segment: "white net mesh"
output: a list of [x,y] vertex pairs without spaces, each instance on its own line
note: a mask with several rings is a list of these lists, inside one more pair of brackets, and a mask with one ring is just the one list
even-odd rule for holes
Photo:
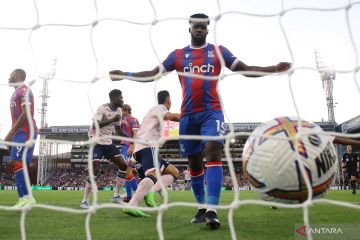
[[[162,22],[173,20],[187,21],[188,19],[184,17],[164,18],[158,18],[157,9],[152,0],[149,1],[153,14],[153,20],[146,22],[139,22],[131,20],[119,18],[99,18],[98,1],[93,0],[93,10],[96,16],[91,22],[79,24],[63,23],[40,24],[40,18],[42,13],[38,6],[38,1],[34,0],[33,5],[36,21],[31,26],[19,27],[0,27],[0,30],[17,31],[21,31],[28,32],[28,40],[33,60],[34,68],[34,72],[38,74],[38,67],[36,53],[34,50],[33,34],[37,31],[46,27],[62,27],[71,28],[90,27],[89,31],[90,35],[89,39],[96,68],[93,77],[84,82],[73,79],[63,79],[55,78],[54,81],[70,82],[76,84],[88,84],[90,90],[90,86],[101,79],[108,79],[108,76],[101,76],[98,74],[99,62],[94,40],[94,31],[100,23],[112,21],[122,22],[127,24],[148,26],[149,32],[149,41],[154,55],[160,64],[161,62],[153,43],[153,27]],[[316,203],[324,203],[356,209],[360,209],[359,205],[339,201],[324,199],[312,200],[312,190],[311,185],[305,171],[304,166],[300,163],[300,169],[304,177],[309,193],[308,200],[301,204],[290,205],[258,200],[241,200],[241,196],[230,152],[230,140],[237,136],[248,136],[250,133],[242,132],[235,132],[226,111],[226,106],[222,101],[222,106],[226,119],[230,124],[230,133],[223,137],[180,136],[179,139],[205,139],[209,140],[222,139],[226,139],[225,148],[225,152],[232,180],[234,184],[234,198],[231,204],[227,205],[218,205],[218,209],[228,209],[228,222],[232,239],[237,239],[235,228],[233,220],[235,210],[244,205],[259,205],[276,206],[286,208],[303,208],[303,218],[305,226],[310,227],[309,216],[309,209]],[[285,40],[287,49],[291,57],[291,62],[295,62],[293,50],[286,31],[283,25],[283,18],[287,13],[298,11],[321,12],[327,12],[344,11],[346,20],[346,25],[351,47],[355,57],[355,67],[336,72],[340,73],[350,73],[359,93],[360,89],[356,79],[360,68],[358,60],[358,53],[357,44],[354,39],[354,33],[350,20],[349,11],[357,5],[360,5],[360,2],[349,1],[342,6],[331,8],[307,8],[303,7],[285,8],[285,2],[281,0],[281,7],[277,12],[264,14],[259,14],[251,12],[233,11],[229,11],[223,12],[221,2],[217,1],[218,13],[210,20],[215,23],[213,34],[213,38],[217,47],[217,36],[218,24],[223,16],[231,14],[264,18],[277,17],[282,36]],[[22,209],[20,223],[21,239],[26,239],[26,227],[25,222],[27,214],[32,208],[39,208],[63,212],[79,214],[86,214],[85,228],[87,239],[91,239],[90,221],[92,216],[97,210],[107,208],[123,208],[123,205],[107,204],[102,204],[98,203],[98,191],[93,191],[93,203],[90,209],[83,210],[65,207],[42,204],[38,204],[28,207]],[[169,203],[168,196],[165,190],[164,200],[163,204],[156,208],[152,208],[138,207],[138,209],[148,211],[157,212],[157,228],[159,239],[164,239],[164,234],[162,225],[164,212],[174,207],[190,207],[195,208],[199,206],[197,203],[173,202]],[[291,94],[293,106],[299,118],[301,118],[293,91],[292,74],[299,70],[307,70],[317,72],[317,69],[306,67],[293,67],[289,71],[275,75],[286,75],[288,80],[288,86]],[[84,142],[74,142],[45,139],[41,141],[63,144],[90,145],[89,152],[92,152],[94,146],[99,139],[98,137],[90,141]],[[26,158],[27,149],[35,144],[35,140],[31,139],[20,146],[25,146],[25,153],[23,157],[23,163],[27,189],[31,189],[25,157]],[[219,77],[218,86],[218,93],[221,100],[221,93],[219,89],[223,79],[231,75],[245,74],[248,72],[237,72],[229,74],[222,71]],[[92,169],[92,156],[89,154],[88,164],[89,168],[89,174],[93,188],[97,189]],[[352,137],[360,137],[360,134],[341,134],[335,132],[330,134],[337,136]],[[297,142],[303,136],[301,133],[301,125],[299,123],[300,133],[294,138]],[[172,138],[160,138],[158,144],[161,145]],[[27,83],[31,86],[41,79],[34,79]],[[216,80],[215,78],[196,76],[205,80]],[[31,119],[29,106],[27,103],[27,118]],[[0,206],[0,210],[12,210],[7,206]],[[11,142],[0,142],[10,146],[16,146]],[[30,125],[31,136],[33,136],[34,130],[34,126]],[[160,73],[155,77],[158,81],[164,74]],[[142,81],[146,81],[148,79],[134,78],[130,78]],[[312,239],[310,232],[307,232],[307,238]],[[88,102],[92,109],[90,98],[88,92]],[[221,56],[221,65],[224,66],[224,60]],[[155,80],[154,91],[156,94],[156,82]],[[114,137],[114,139],[125,139],[120,137]],[[215,49],[219,54],[219,48]],[[157,173],[159,177],[158,169]]]

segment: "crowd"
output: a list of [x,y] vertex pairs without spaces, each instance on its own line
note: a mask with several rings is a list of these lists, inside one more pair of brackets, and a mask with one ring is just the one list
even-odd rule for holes
[[0,186],[13,186],[17,185],[15,183],[15,181],[11,180],[9,180],[1,176],[0,177]]
[[[54,187],[84,187],[86,178],[88,177],[88,171],[82,168],[76,169],[57,169],[54,173],[45,184]],[[117,170],[103,170],[97,178],[97,183],[98,187],[111,186],[115,185],[116,176]]]
[[[55,187],[76,187],[83,188],[85,185],[85,181],[88,177],[88,173],[87,169],[82,168],[60,169],[56,169],[49,179],[47,181],[45,185]],[[117,170],[115,169],[104,169],[99,175],[96,180],[98,187],[113,186],[115,185]],[[224,170],[223,186],[230,190],[233,188],[233,182],[231,178],[228,170]],[[0,185],[5,186],[15,186],[15,180],[10,180],[4,176],[0,175]],[[249,186],[247,182],[241,174],[238,178],[240,186]],[[184,174],[180,174],[179,181],[184,180]],[[180,170],[181,173],[184,172],[185,168]]]

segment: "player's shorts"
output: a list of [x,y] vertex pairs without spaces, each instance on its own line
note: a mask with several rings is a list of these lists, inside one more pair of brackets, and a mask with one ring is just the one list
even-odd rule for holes
[[[11,156],[10,154],[11,160],[16,160],[21,161],[23,156],[24,153],[25,155],[25,146],[15,146],[11,147]],[[19,132],[17,132],[14,136],[12,140],[12,142],[17,143],[25,143],[28,139],[29,141],[29,133]],[[28,149],[26,155],[26,160],[27,164],[30,164],[32,160],[34,148],[34,146],[33,146],[29,148]],[[34,139],[38,138],[37,137],[37,133],[34,133]]]
[[145,173],[143,168],[141,164],[139,163],[137,163],[134,167],[138,173],[138,178],[142,179],[145,178]]
[[[180,118],[180,135],[220,136],[223,136],[225,133],[225,129],[224,116],[221,110],[209,110],[207,111],[188,114]],[[180,154],[187,156],[199,153],[203,151],[204,145],[209,140],[179,140],[180,146]],[[225,140],[215,140],[223,145]]]
[[155,160],[159,161],[160,172],[162,173],[166,169],[169,164],[166,160],[160,158],[160,157],[157,150],[153,147],[148,147],[150,148],[145,148],[135,153],[135,160],[140,163],[143,169],[144,175],[155,169]]
[[104,158],[108,160],[111,160],[118,156],[122,155],[121,154],[120,150],[113,144],[107,145],[96,144],[94,147],[93,152],[93,159],[94,161],[98,161]]
[[121,144],[121,153],[123,156],[125,161],[127,162],[128,157],[127,152],[129,149],[129,145],[125,144]]
[[357,169],[355,168],[353,169],[348,169],[347,172],[348,170],[348,175],[352,177],[356,177],[357,175]]

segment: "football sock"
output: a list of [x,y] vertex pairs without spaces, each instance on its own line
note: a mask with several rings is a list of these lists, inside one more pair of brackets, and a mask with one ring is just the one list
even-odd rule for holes
[[117,177],[116,184],[114,189],[114,193],[113,197],[119,197],[120,195],[121,187],[124,186],[124,179]]
[[223,162],[220,161],[216,162],[210,162],[206,164],[207,170],[206,174],[207,190],[208,204],[211,205],[218,205],[219,203],[220,194],[222,185],[223,173],[222,163]]
[[190,169],[191,181],[191,186],[194,193],[195,198],[198,204],[205,204],[205,199],[204,180],[204,171],[203,169],[199,170],[201,171],[195,172]]
[[129,182],[133,191],[135,192],[137,190],[138,186],[138,182],[136,177],[135,177],[131,180],[129,181],[131,182]]
[[129,203],[129,204],[134,206],[138,206],[140,202],[144,199],[144,197],[150,190],[154,185],[154,181],[147,177],[145,177],[140,183],[137,190],[134,194]]
[[82,202],[89,202],[89,198],[91,194],[92,190],[91,183],[90,184],[87,180],[85,186],[84,194]]
[[[172,175],[168,174],[161,176],[161,179],[165,188],[170,185],[174,182],[174,177]],[[150,191],[152,192],[156,192],[161,190],[161,187],[159,179],[153,187],[152,187]]]
[[25,183],[25,181],[23,172],[22,163],[18,163],[14,170],[16,178],[16,182],[17,190],[19,198],[22,198],[24,195],[24,189],[26,192],[26,194],[28,194],[27,189]]

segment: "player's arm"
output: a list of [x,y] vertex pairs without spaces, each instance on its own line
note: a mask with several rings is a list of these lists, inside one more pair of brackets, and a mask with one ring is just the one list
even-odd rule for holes
[[7,141],[12,141],[12,139],[15,134],[27,121],[26,107],[25,104],[21,106],[22,112],[19,117],[15,124],[12,127],[8,133],[4,140]]
[[[281,62],[276,65],[264,67],[256,66],[249,66],[244,63],[234,56],[226,47],[222,46],[220,46],[221,53],[225,62],[225,66],[229,69],[234,72],[244,71],[249,72],[254,72],[273,73],[277,73],[286,71],[291,67],[291,63],[287,62]],[[263,75],[256,73],[248,73],[243,75],[250,77],[259,77],[263,76]]]
[[125,136],[126,138],[126,136],[123,132],[120,126],[115,126],[115,134],[118,136]]
[[[134,142],[130,142],[130,145],[128,151],[128,155],[132,155],[134,152]],[[137,137],[137,135],[138,129],[134,129],[132,130],[133,132],[133,138],[136,139]]]
[[[132,118],[131,124],[131,128],[133,133],[133,139],[135,140],[137,137],[137,135],[139,127],[139,123],[137,119],[136,118]],[[128,155],[132,155],[134,151],[134,142],[130,142],[130,145],[128,151]]]
[[119,81],[127,78],[128,77],[137,77],[141,78],[152,77],[151,79],[145,80],[139,80],[131,79],[131,80],[139,82],[151,82],[155,80],[155,76],[160,72],[160,68],[159,67],[155,67],[155,68],[149,71],[135,72],[129,73],[131,72],[124,72],[120,70],[113,70],[109,72],[109,75],[112,81]]
[[99,121],[98,122],[100,128],[104,127],[114,122],[116,122],[120,121],[120,117],[121,119],[120,115],[116,115],[115,117],[110,119]]
[[[149,71],[133,72],[124,72],[120,70],[114,70],[109,72],[109,75],[112,81],[117,81],[125,79],[128,77],[151,78],[150,79],[144,80],[138,80],[132,79],[130,80],[141,82],[151,82],[155,80],[155,76],[159,74],[161,70],[160,71],[160,66],[158,66],[153,69]],[[168,56],[162,63],[162,68],[164,72],[170,72],[174,70],[175,70],[176,54],[176,50],[172,52],[171,52]]]
[[172,113],[168,112],[164,115],[164,120],[168,120],[178,122],[180,121],[180,114],[176,113]]
[[338,137],[334,137],[333,143],[335,144],[350,145],[360,145],[360,141],[358,140],[356,140],[348,138]]
[[[114,122],[119,122],[121,118],[121,115],[119,114],[115,115],[113,118],[109,119],[103,119],[103,112],[101,108],[101,106],[94,115],[93,120],[95,122],[97,122],[100,128],[104,127]],[[93,122],[92,128],[95,129],[95,126]]]
[[[249,66],[247,65],[243,62],[239,60],[235,67],[233,69],[234,72],[243,71],[252,71],[256,72],[273,73],[277,73],[286,71],[291,67],[291,63],[287,62],[281,62],[276,65],[264,67],[256,66]],[[255,73],[251,73],[249,74],[244,74],[245,76],[250,77],[262,77],[263,75]]]

